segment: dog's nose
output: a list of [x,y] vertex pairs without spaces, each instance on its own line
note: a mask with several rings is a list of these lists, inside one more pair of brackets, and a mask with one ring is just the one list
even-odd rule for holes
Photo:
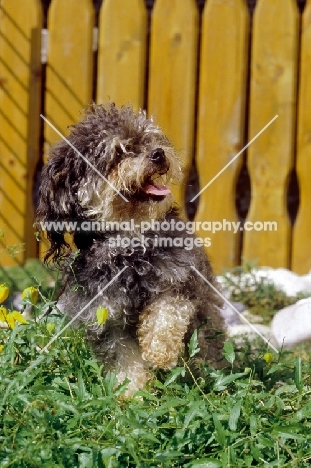
[[157,164],[163,164],[165,161],[165,154],[163,149],[161,148],[156,148],[150,153],[149,158],[151,161]]

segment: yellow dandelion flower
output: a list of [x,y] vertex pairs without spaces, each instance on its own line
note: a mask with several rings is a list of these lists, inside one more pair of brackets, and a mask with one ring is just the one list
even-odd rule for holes
[[109,312],[107,308],[103,307],[99,307],[96,311],[96,315],[98,324],[100,325],[104,324],[107,320],[109,315]]
[[8,286],[4,285],[5,284],[0,284],[0,303],[4,302],[8,297],[9,295],[9,290]]
[[0,306],[0,322],[5,322],[6,320],[7,315],[8,313],[7,309],[3,306]]
[[3,351],[4,347],[4,345],[0,344],[0,353]]
[[21,313],[17,311],[14,311],[10,313],[10,316],[12,316],[14,320],[22,324],[27,324],[29,323]]
[[22,299],[29,299],[32,304],[36,304],[38,299],[38,289],[32,286],[25,289],[22,294]]
[[12,330],[15,328],[15,321],[13,315],[12,317],[12,313],[8,313],[6,317],[6,321],[9,326]]

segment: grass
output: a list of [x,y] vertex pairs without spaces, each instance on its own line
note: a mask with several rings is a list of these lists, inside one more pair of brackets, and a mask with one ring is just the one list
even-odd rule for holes
[[16,291],[22,291],[26,288],[35,285],[40,287],[40,291],[42,295],[47,296],[55,295],[55,290],[58,286],[57,282],[59,274],[58,271],[47,268],[42,262],[37,259],[27,259],[23,268],[17,265],[10,267],[0,267],[0,284],[6,284],[9,288],[11,292]]
[[[115,376],[106,372],[93,357],[85,340],[82,329],[67,329],[50,347],[47,353],[40,351],[64,325],[64,316],[50,315],[23,325],[17,323],[14,329],[0,329],[0,413],[0,467],[29,468],[79,467],[83,468],[162,467],[210,468],[227,467],[307,467],[311,463],[311,400],[310,353],[304,349],[272,355],[264,345],[256,349],[255,356],[250,343],[246,342],[242,349],[230,342],[226,343],[224,353],[229,367],[221,372],[204,366],[200,378],[194,379],[188,374],[187,363],[169,372],[157,372],[149,388],[138,393],[135,398],[124,402],[121,396],[127,383],[117,386]],[[45,295],[35,307],[36,316],[41,313]],[[196,353],[196,336],[190,345],[192,354]]]

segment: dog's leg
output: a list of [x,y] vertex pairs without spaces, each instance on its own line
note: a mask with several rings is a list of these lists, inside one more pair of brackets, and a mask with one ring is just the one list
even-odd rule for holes
[[144,309],[141,315],[138,330],[138,338],[143,359],[149,362],[152,366],[167,369],[174,367],[177,363],[178,357],[184,345],[183,340],[191,319],[195,313],[195,305],[190,301],[182,297],[162,296]]
[[118,384],[122,383],[126,379],[130,380],[127,389],[122,396],[124,398],[129,398],[138,390],[144,388],[151,376],[147,369],[146,363],[142,358],[138,345],[134,340],[129,337],[118,337],[119,340],[116,351],[116,357],[117,379]]

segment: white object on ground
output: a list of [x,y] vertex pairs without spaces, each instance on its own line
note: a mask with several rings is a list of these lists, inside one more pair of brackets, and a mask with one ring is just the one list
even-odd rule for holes
[[[280,268],[274,269],[270,267],[261,267],[259,268],[254,268],[251,273],[242,273],[239,279],[239,285],[240,289],[254,285],[254,290],[256,284],[263,278],[265,278],[276,286],[283,290],[287,296],[294,296],[300,292],[311,293],[311,271],[307,274],[303,275],[299,275],[291,271],[284,268]],[[217,277],[219,283],[226,289],[232,289],[232,287],[228,287],[227,281],[222,277]],[[227,276],[235,283],[237,282],[237,277],[228,272]]]
[[276,313],[272,321],[272,331],[277,343],[278,347],[284,346],[284,348],[289,349],[303,342],[311,342],[311,298],[307,298],[301,300],[296,303],[281,310]]

